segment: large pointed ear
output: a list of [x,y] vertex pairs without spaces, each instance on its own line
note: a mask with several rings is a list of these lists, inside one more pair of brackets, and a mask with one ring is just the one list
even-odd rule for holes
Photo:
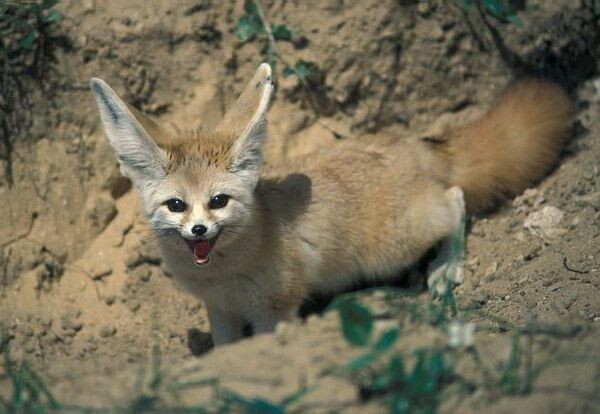
[[271,69],[268,64],[263,63],[258,68],[253,78],[247,85],[238,99],[230,109],[216,129],[227,134],[232,134],[235,138],[231,152],[232,156],[231,171],[245,171],[257,173],[260,165],[262,156],[261,145],[266,137],[267,132],[266,125],[266,113],[273,88]]
[[160,136],[163,132],[160,126],[137,111],[127,106],[105,82],[97,78],[93,78],[90,83],[100,112],[103,126],[109,142],[115,151],[121,166],[121,171],[135,182],[142,180],[154,180],[164,178],[167,166],[167,159],[164,151],[160,149],[150,136],[152,134]]

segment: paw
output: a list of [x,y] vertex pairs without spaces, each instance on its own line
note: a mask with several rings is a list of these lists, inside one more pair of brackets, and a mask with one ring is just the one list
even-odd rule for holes
[[457,260],[450,260],[446,257],[439,255],[428,267],[428,276],[427,280],[428,290],[432,293],[437,296],[443,295],[448,287],[452,288],[455,286],[462,284],[465,278],[464,264],[464,260],[462,257]]
[[454,232],[443,240],[436,257],[428,266],[428,277],[427,281],[430,292],[437,295],[441,295],[449,288],[462,283],[465,277],[464,264],[464,253],[465,243],[464,239],[466,215],[465,210],[464,194],[460,187],[452,187],[447,191],[445,195],[448,199],[449,207],[456,216],[456,226]]

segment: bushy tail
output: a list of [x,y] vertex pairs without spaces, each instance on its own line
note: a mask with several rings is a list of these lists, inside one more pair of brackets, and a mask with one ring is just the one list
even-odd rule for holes
[[468,212],[473,213],[492,208],[500,201],[519,194],[534,182],[542,177],[554,163],[569,136],[574,107],[566,92],[558,85],[543,80],[532,79],[522,81],[507,90],[492,109],[478,120],[451,130],[445,143],[445,155],[449,157],[450,165],[450,183],[463,188]]

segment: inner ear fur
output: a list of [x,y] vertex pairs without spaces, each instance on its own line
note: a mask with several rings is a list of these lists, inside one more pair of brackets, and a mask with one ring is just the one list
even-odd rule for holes
[[235,137],[232,149],[232,170],[257,170],[261,161],[261,146],[267,136],[266,121],[266,114],[273,89],[272,73],[269,64],[263,63],[258,68],[256,72],[239,97],[226,114],[216,130]]
[[96,78],[91,80],[91,85],[101,117],[103,126],[109,142],[115,151],[121,165],[121,170],[134,181],[163,178],[166,172],[167,160],[165,152],[158,145],[166,135],[162,127],[125,103],[114,91],[110,86],[100,79]]

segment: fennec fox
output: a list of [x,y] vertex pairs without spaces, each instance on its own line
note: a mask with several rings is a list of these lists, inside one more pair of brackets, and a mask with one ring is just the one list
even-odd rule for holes
[[273,87],[270,67],[263,63],[230,110],[213,130],[174,136],[124,103],[110,87],[98,78],[91,82],[106,134],[116,153],[123,173],[131,178],[140,195],[151,228],[157,233],[165,263],[176,281],[205,302],[215,345],[239,340],[245,324],[250,323],[256,333],[272,331],[278,321],[293,319],[300,304],[310,293],[333,292],[354,285],[360,278],[383,279],[393,277],[441,241],[440,257],[430,265],[429,283],[432,288],[449,275],[451,282],[460,282],[460,268],[447,270],[449,241],[459,233],[464,210],[473,213],[493,207],[496,202],[517,194],[543,175],[556,159],[568,135],[573,108],[565,92],[557,85],[539,80],[526,80],[510,88],[484,117],[432,139],[389,140],[374,146],[366,141],[344,142],[328,150],[261,170],[261,146],[266,137],[266,114]]

